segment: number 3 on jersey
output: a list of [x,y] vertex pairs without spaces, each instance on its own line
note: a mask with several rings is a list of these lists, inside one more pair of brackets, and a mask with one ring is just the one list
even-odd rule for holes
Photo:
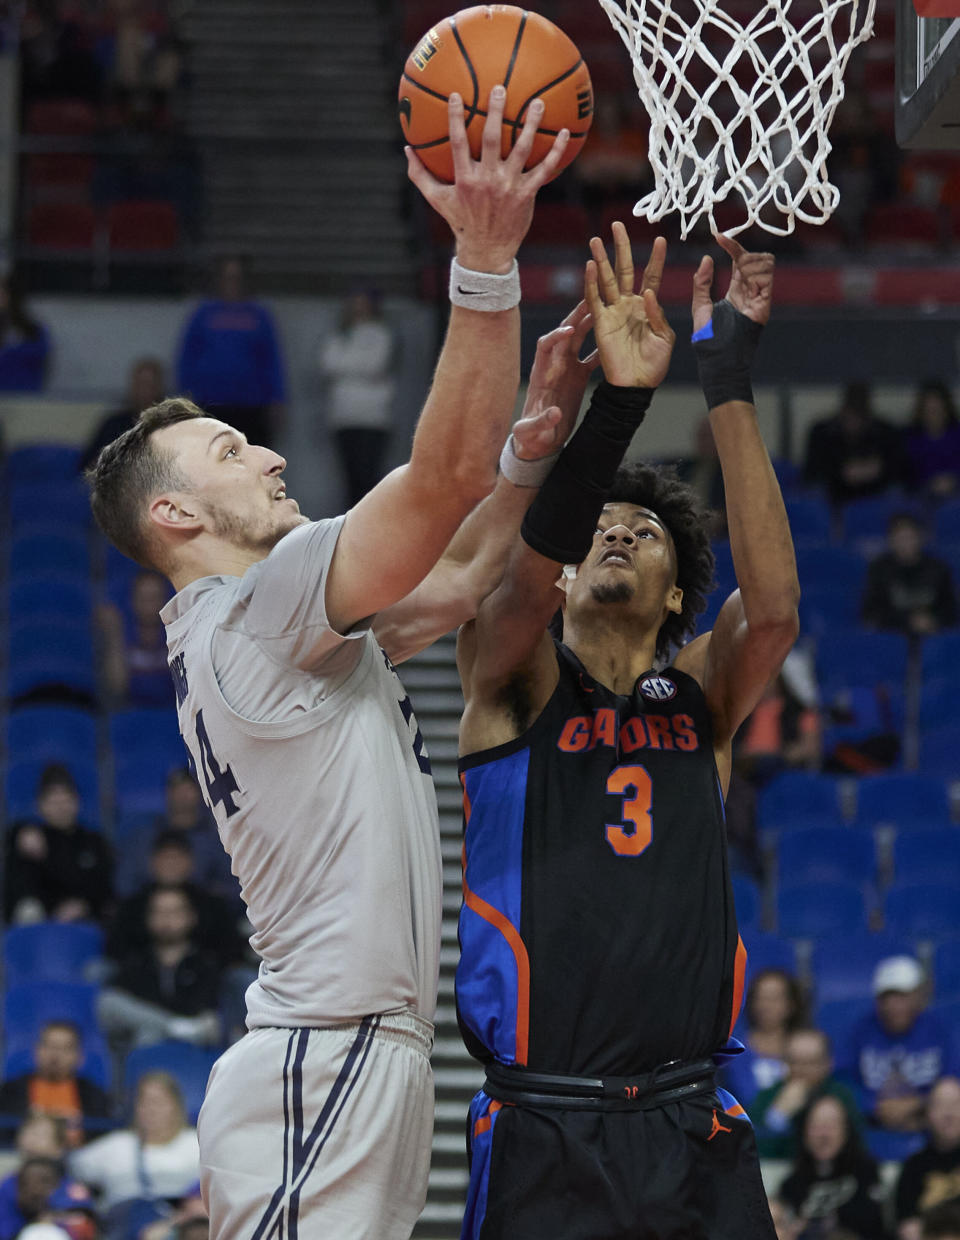
[[211,807],[222,803],[228,818],[237,812],[239,808],[233,798],[233,793],[239,793],[239,787],[230,766],[221,769],[213,750],[203,719],[203,711],[199,710],[196,716],[196,733],[204,780],[206,786]]
[[643,853],[652,841],[652,782],[644,766],[628,765],[615,768],[607,780],[606,793],[622,796],[621,824],[606,824],[606,838],[615,853],[619,856],[636,857]]

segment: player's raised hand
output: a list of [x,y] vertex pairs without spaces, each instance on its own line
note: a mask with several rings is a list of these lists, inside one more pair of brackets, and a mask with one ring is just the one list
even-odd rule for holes
[[595,236],[590,243],[592,257],[585,267],[585,299],[592,315],[600,363],[607,381],[618,386],[657,387],[666,375],[676,337],[664,315],[657,298],[666,256],[666,241],[660,236],[655,241],[643,277],[641,291],[636,293],[633,256],[625,226],[619,221],[613,224],[616,269],[612,268],[602,241]]
[[[564,319],[560,325],[539,339],[529,382],[521,420],[513,428],[516,452],[523,459],[533,459],[559,451],[574,428],[589,377],[599,363],[599,353],[596,349],[582,359],[580,353],[585,339],[592,326],[592,316],[582,300]],[[549,421],[549,433],[539,416],[551,411],[556,414]]]
[[[732,259],[731,281],[725,297],[738,311],[759,325],[765,325],[770,317],[775,259],[773,254],[766,252],[749,252],[734,239],[721,234],[715,239]],[[713,308],[711,289],[714,273],[714,262],[709,256],[702,259],[694,278],[693,309],[693,331],[698,331],[710,321]]]
[[495,86],[490,93],[479,160],[472,157],[465,128],[463,100],[455,92],[448,97],[449,134],[455,179],[453,186],[435,179],[409,145],[406,149],[409,177],[431,205],[448,221],[456,239],[458,261],[469,269],[485,271],[508,270],[531,221],[536,193],[557,169],[569,139],[569,130],[562,129],[546,157],[528,171],[524,171],[543,111],[543,102],[535,98],[527,109],[521,133],[505,158],[501,152],[502,117],[507,93],[502,86]]

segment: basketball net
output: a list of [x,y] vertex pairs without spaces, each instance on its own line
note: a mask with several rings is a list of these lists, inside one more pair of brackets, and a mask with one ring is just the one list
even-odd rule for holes
[[[843,94],[842,77],[852,50],[871,36],[876,0],[754,0],[753,6],[724,0],[599,0],[631,54],[640,99],[651,118],[648,155],[656,187],[635,205],[633,214],[655,220],[679,211],[682,238],[705,216],[712,231],[733,235],[754,224],[780,236],[793,233],[796,219],[819,225],[827,221],[839,202],[839,190],[827,180],[828,129]],[[721,202],[744,212],[744,221],[718,230],[713,208]]]

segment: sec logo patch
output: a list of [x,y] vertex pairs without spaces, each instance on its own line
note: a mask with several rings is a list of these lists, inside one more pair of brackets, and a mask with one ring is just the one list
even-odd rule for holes
[[640,683],[641,694],[648,699],[656,701],[667,701],[676,696],[677,690],[676,684],[668,678],[660,676],[651,676],[643,679]]

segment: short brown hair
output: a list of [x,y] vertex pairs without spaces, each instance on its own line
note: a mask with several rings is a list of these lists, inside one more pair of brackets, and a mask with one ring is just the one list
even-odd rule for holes
[[96,521],[103,533],[118,550],[146,568],[159,568],[146,519],[146,505],[159,494],[168,489],[185,490],[188,485],[170,453],[159,451],[152,441],[153,433],[172,425],[208,415],[191,401],[181,396],[159,402],[143,411],[134,425],[105,447],[86,475],[91,489],[91,503]]

